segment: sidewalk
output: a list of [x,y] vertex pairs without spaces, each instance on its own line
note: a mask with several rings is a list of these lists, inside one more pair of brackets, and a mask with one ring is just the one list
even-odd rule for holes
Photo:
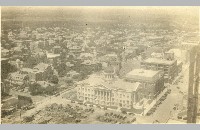
[[[166,88],[157,96],[155,100],[153,100],[153,102],[149,105],[144,107],[146,107],[146,109],[144,110],[144,114],[145,116],[149,111],[156,103],[166,92],[168,88],[168,87]],[[183,68],[183,69],[179,74],[169,86],[169,88],[181,78],[181,76],[183,76],[187,70],[189,66],[187,65],[186,64]],[[143,113],[141,114],[139,115],[143,115]]]
[[157,99],[153,100],[151,104],[147,106],[144,106],[147,108],[144,110],[144,114],[142,113],[141,115],[146,115],[153,106],[155,106],[155,105],[160,98],[167,92],[167,88],[166,88],[155,98]]

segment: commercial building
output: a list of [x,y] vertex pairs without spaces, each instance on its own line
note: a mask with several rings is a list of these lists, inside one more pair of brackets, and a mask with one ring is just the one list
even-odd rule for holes
[[164,73],[164,79],[166,83],[172,83],[172,82],[178,74],[177,60],[169,60],[165,59],[153,58],[149,58],[141,62],[141,68],[153,70],[162,70]]
[[156,97],[160,92],[164,90],[164,76],[163,71],[155,70],[157,71],[152,70],[138,69],[134,69],[134,70],[130,72],[125,76],[125,80],[132,83],[140,82],[142,84],[142,88],[138,93],[138,99],[142,100],[144,98],[148,99],[152,99],[156,98]]

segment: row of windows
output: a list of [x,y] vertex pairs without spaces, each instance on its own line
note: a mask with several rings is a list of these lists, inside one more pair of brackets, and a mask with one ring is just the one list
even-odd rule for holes
[[80,90],[84,91],[84,89],[87,93],[88,90],[88,92],[93,91],[93,89],[81,88],[79,86],[78,90]]
[[[117,102],[130,104],[132,102],[128,100],[120,100],[112,98],[112,102],[116,102],[115,101]],[[95,99],[107,101],[110,101],[110,98],[107,98],[98,96],[96,99],[95,97]],[[88,94],[83,95],[85,96],[85,99],[88,99],[91,95],[91,98],[95,96],[89,94],[87,95]],[[80,96],[80,95],[79,94],[79,96]]]
[[97,99],[105,100],[109,101],[107,100],[110,100],[109,96],[108,98],[100,96],[97,96]]
[[[96,100],[94,101],[93,99],[85,97],[84,100],[93,102],[97,104],[105,105],[109,105],[118,106],[130,108],[131,106],[130,102],[131,103],[132,102],[128,101],[120,101],[120,103],[118,102],[112,102],[100,101]],[[83,99],[83,97],[79,97],[79,99]]]
[[122,94],[114,93],[116,94],[112,94],[112,97],[117,96],[115,97],[119,96],[121,98],[130,98],[130,95]]
[[17,79],[24,79],[21,77],[14,77]]
[[107,96],[111,94],[108,92],[107,92],[98,91],[94,93],[97,95],[107,95]]
[[[116,94],[112,93],[111,96],[114,97],[118,97],[119,95],[119,98],[130,98],[130,95],[122,94],[114,93]],[[99,92],[94,94],[96,95],[97,96],[109,97],[110,93]],[[82,92],[79,91],[78,94],[81,94]],[[85,94],[83,93],[85,95],[87,95],[88,94]],[[90,95],[89,93],[88,96],[89,95]]]
[[91,94],[87,94],[78,92],[78,97],[79,95],[86,96],[90,97],[91,95],[91,97],[95,96]]

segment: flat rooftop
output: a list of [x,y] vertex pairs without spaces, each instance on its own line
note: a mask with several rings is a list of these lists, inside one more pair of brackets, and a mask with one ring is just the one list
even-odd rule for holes
[[55,58],[60,56],[60,54],[47,53],[47,58],[52,59],[50,58]]
[[144,61],[146,63],[158,64],[169,65],[173,64],[176,60],[172,60],[172,61],[164,59],[154,58],[149,58]]
[[9,58],[1,58],[1,61],[5,61],[10,59]]
[[160,71],[149,70],[143,69],[135,69],[126,74],[125,78],[128,79],[138,81],[136,80],[141,81],[145,81],[146,80],[151,81],[156,79],[155,76],[156,78],[159,72],[160,74]]
[[152,77],[156,75],[159,71],[150,70],[140,69],[135,69],[133,70],[126,75],[129,76],[137,76],[148,77]]
[[102,75],[96,75],[94,74],[92,75],[87,79],[83,81],[79,82],[79,84],[86,84],[86,87],[88,84],[88,87],[93,87],[97,89],[101,89],[114,90],[122,91],[131,92],[137,91],[137,90],[140,85],[140,83],[139,82],[133,83],[125,81],[122,79],[118,79],[118,78],[111,81],[106,81]]

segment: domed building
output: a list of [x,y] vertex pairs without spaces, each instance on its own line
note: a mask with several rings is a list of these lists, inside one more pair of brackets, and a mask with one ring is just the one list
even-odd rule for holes
[[113,66],[108,66],[108,67],[104,69],[103,73],[105,78],[107,79],[111,79],[115,78],[115,68],[111,67]]

